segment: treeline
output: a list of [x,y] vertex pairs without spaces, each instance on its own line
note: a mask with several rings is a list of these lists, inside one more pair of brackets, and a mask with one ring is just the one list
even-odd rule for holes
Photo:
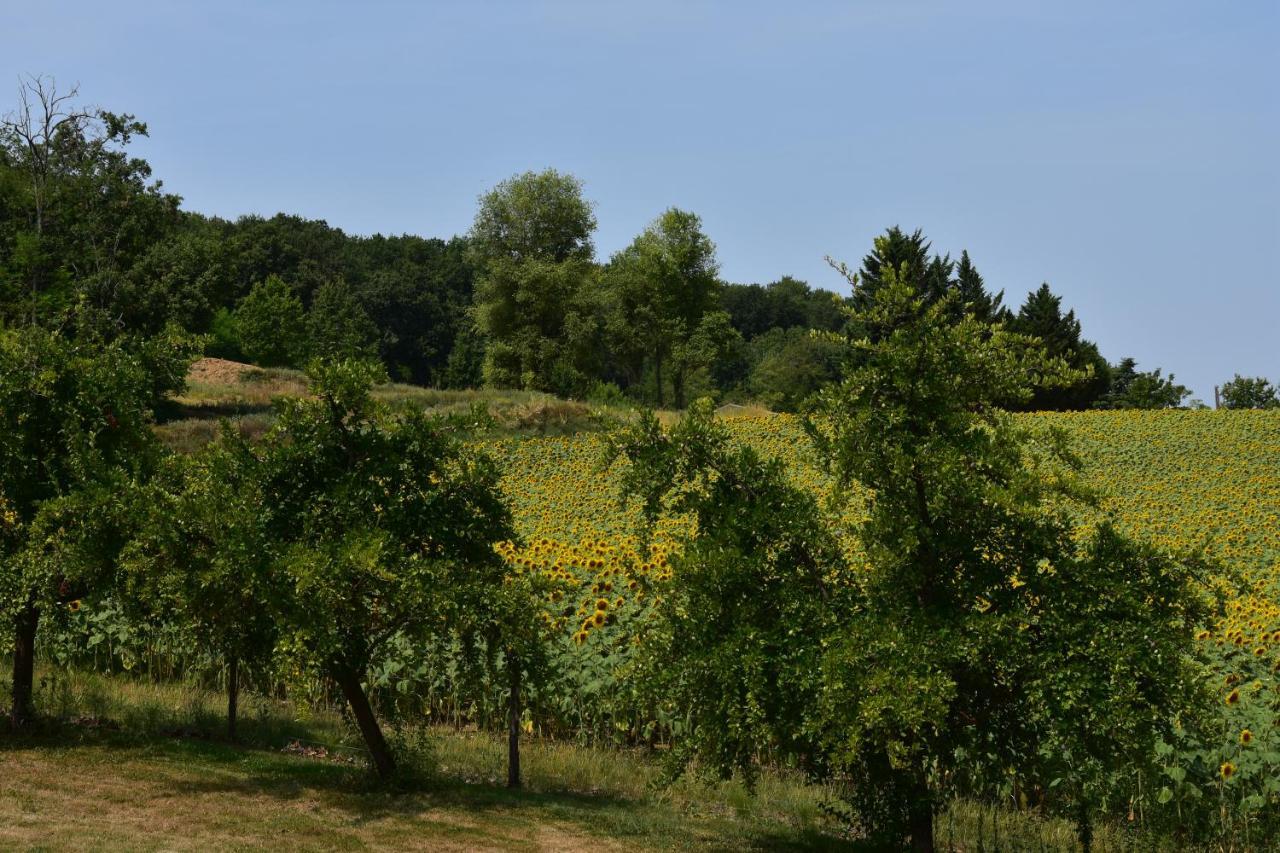
[[[266,366],[303,366],[313,357],[376,356],[394,379],[446,388],[488,386],[535,389],[569,397],[681,407],[698,395],[795,411],[838,374],[837,351],[824,333],[843,332],[842,296],[787,276],[766,285],[726,283],[720,277],[715,247],[696,214],[672,208],[662,213],[622,251],[598,259],[593,241],[597,220],[577,178],[551,171],[514,176],[483,196],[470,233],[445,240],[410,235],[357,237],[319,221],[283,214],[230,221],[185,211],[129,146],[148,129],[134,117],[81,106],[74,91],[60,95],[49,80],[35,79],[0,129],[0,323],[37,322],[48,327],[92,327],[98,335],[153,334],[170,324],[208,337],[207,353]],[[1079,320],[1045,284],[1031,292],[1016,310],[1004,305],[1003,292],[991,293],[966,252],[957,261],[934,253],[924,235],[893,228],[863,262],[860,277],[873,289],[884,264],[894,267],[926,301],[954,291],[968,311],[1044,340],[1051,353],[1092,374],[1074,387],[1038,393],[1027,405],[1037,409],[1182,406],[1190,392],[1160,371],[1141,372],[1131,357],[1110,364],[1084,335]]]

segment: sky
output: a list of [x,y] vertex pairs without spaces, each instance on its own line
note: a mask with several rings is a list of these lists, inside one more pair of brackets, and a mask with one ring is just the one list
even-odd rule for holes
[[135,148],[188,209],[226,217],[282,211],[324,220],[353,234],[404,233],[444,237],[467,232],[480,194],[514,173],[551,167],[579,176],[598,216],[597,253],[605,260],[670,205],[700,214],[728,281],[764,283],[789,274],[830,290],[849,289],[823,258],[858,262],[885,227],[921,228],[941,253],[968,251],[989,285],[1015,304],[1046,280],[1112,362],[1132,355],[1142,368],[1164,367],[1205,400],[1236,372],[1280,380],[1280,163],[1280,4],[1273,0],[1092,2],[873,0],[862,2],[641,1],[411,2],[296,0],[193,2],[3,2],[0,112],[15,103],[19,74],[51,74],[62,87],[78,83],[84,100],[147,121],[152,135]]

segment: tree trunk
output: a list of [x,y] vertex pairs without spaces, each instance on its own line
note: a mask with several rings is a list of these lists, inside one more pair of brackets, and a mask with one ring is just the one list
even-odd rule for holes
[[685,407],[685,370],[683,366],[679,366],[672,371],[674,405],[677,410],[683,410]]
[[911,800],[908,806],[909,829],[911,836],[911,849],[920,853],[933,853],[935,846],[933,826],[933,799],[923,772],[917,772],[910,796]]
[[335,671],[335,678],[349,704],[370,753],[374,768],[378,776],[383,779],[389,778],[395,770],[395,763],[389,747],[385,739],[357,674],[345,669]]
[[657,408],[662,408],[664,403],[664,394],[662,374],[662,354],[659,352],[655,354],[655,371],[657,402]]
[[29,722],[34,714],[33,701],[33,686],[35,643],[40,611],[32,604],[28,604],[26,608],[20,612],[15,621],[15,636],[13,658],[12,700],[11,719],[14,728],[20,728]]
[[237,739],[237,725],[239,678],[239,661],[237,656],[233,655],[228,658],[227,691],[227,726],[228,738],[234,743]]
[[508,664],[510,684],[510,691],[508,713],[508,779],[507,784],[509,788],[521,788],[521,777],[519,748],[521,713],[521,675],[519,661],[514,655],[508,655]]

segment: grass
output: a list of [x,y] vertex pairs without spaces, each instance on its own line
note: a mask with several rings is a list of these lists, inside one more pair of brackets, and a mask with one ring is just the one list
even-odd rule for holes
[[[289,849],[417,848],[439,850],[609,850],[720,849],[823,850],[856,849],[819,810],[824,791],[780,775],[767,775],[755,797],[736,784],[686,780],[668,788],[656,787],[660,764],[645,754],[594,750],[568,743],[531,739],[523,745],[524,790],[505,789],[505,742],[491,734],[438,727],[399,733],[420,745],[406,759],[411,773],[395,787],[375,784],[360,759],[362,753],[340,716],[250,694],[242,698],[241,744],[230,744],[222,736],[222,696],[193,684],[164,684],[79,672],[43,671],[37,698],[45,720],[31,733],[0,735],[0,849],[149,849],[268,848],[286,837]],[[298,740],[314,750],[309,757],[287,747]]]
[[[309,393],[307,379],[301,371],[282,368],[259,368],[216,359],[203,359],[193,367],[185,392],[172,398],[160,414],[157,433],[170,448],[189,453],[209,443],[218,433],[220,420],[227,420],[244,435],[253,438],[264,433],[274,419],[274,405],[280,398],[305,396]],[[455,417],[473,432],[492,437],[524,434],[559,435],[599,430],[634,417],[634,410],[624,406],[587,404],[533,391],[481,389],[434,389],[399,383],[377,385],[372,396],[395,407],[421,409],[438,415]]]
[[[203,686],[184,682],[158,682],[46,668],[38,679],[37,698],[43,722],[21,735],[0,733],[0,849],[123,850],[250,849],[283,847],[302,850],[384,849],[477,850],[867,850],[821,811],[831,792],[785,773],[765,771],[754,794],[735,781],[712,782],[689,777],[663,788],[660,762],[648,753],[587,748],[573,743],[528,738],[522,747],[525,788],[514,791],[504,787],[506,743],[490,733],[437,727],[396,731],[408,773],[394,785],[377,784],[364,767],[360,745],[339,714],[253,694],[242,695],[241,741],[232,745],[223,738],[223,697]],[[1076,850],[1070,823],[961,800],[937,819],[938,842],[951,850]],[[1114,827],[1099,827],[1097,850],[1157,850],[1158,845]]]

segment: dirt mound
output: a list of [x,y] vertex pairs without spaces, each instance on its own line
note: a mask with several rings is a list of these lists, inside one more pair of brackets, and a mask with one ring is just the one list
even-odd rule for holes
[[225,359],[205,357],[195,362],[190,369],[188,376],[188,381],[209,384],[224,385],[239,384],[247,373],[256,370],[253,366]]

